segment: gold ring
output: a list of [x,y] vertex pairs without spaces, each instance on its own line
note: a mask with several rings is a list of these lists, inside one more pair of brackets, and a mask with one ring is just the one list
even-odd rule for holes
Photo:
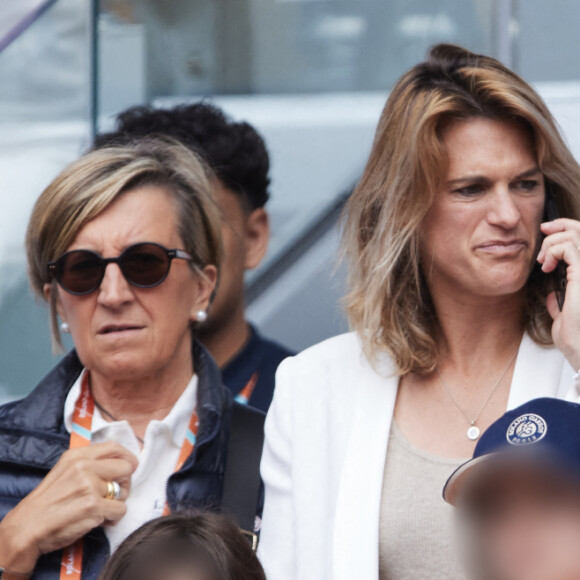
[[107,481],[107,490],[104,498],[108,500],[119,500],[121,497],[121,488],[118,482],[114,481]]

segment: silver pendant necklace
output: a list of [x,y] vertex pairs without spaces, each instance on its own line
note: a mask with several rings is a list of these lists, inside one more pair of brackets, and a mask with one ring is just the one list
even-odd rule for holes
[[477,422],[501,383],[508,370],[514,361],[520,349],[518,348],[499,378],[491,390],[475,417],[471,419],[459,404],[452,392],[452,388],[444,378],[438,366],[436,367],[436,371],[450,398],[456,407],[465,418],[469,424],[469,426],[466,432],[467,438],[473,441],[478,439],[481,433],[481,429],[477,426]]

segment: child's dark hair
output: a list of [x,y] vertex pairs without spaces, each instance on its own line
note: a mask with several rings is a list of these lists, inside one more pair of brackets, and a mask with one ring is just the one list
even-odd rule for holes
[[172,573],[189,572],[197,578],[205,580],[267,580],[264,571],[249,541],[232,521],[224,515],[209,513],[188,514],[181,513],[167,516],[150,521],[134,532],[122,543],[103,570],[99,580],[163,580],[171,578]]

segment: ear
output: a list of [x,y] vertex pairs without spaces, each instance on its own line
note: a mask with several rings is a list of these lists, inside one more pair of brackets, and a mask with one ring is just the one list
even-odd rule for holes
[[52,294],[52,290],[53,286],[49,283],[45,283],[43,287],[43,291],[45,298],[48,303],[50,303],[51,298]]
[[265,209],[261,208],[257,208],[250,213],[246,220],[245,229],[245,243],[246,247],[245,266],[246,269],[253,269],[257,267],[265,256],[268,246],[270,234],[269,216]]
[[58,291],[56,285],[50,283],[46,283],[43,287],[43,292],[46,300],[48,304],[51,304],[51,300],[53,299],[53,291],[56,295],[54,296],[57,313],[61,320],[64,322],[66,321],[64,316],[61,302],[59,298]]
[[196,315],[199,310],[207,311],[217,283],[217,268],[211,264],[203,268],[202,273],[196,275],[196,296],[190,314],[190,319],[193,323],[197,320]]

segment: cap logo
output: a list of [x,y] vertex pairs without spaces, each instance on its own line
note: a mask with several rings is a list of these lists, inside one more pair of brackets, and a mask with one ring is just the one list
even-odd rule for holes
[[508,428],[506,435],[507,441],[513,445],[525,445],[535,443],[539,441],[546,435],[548,427],[546,421],[538,415],[532,413],[528,413],[520,416],[513,421]]

